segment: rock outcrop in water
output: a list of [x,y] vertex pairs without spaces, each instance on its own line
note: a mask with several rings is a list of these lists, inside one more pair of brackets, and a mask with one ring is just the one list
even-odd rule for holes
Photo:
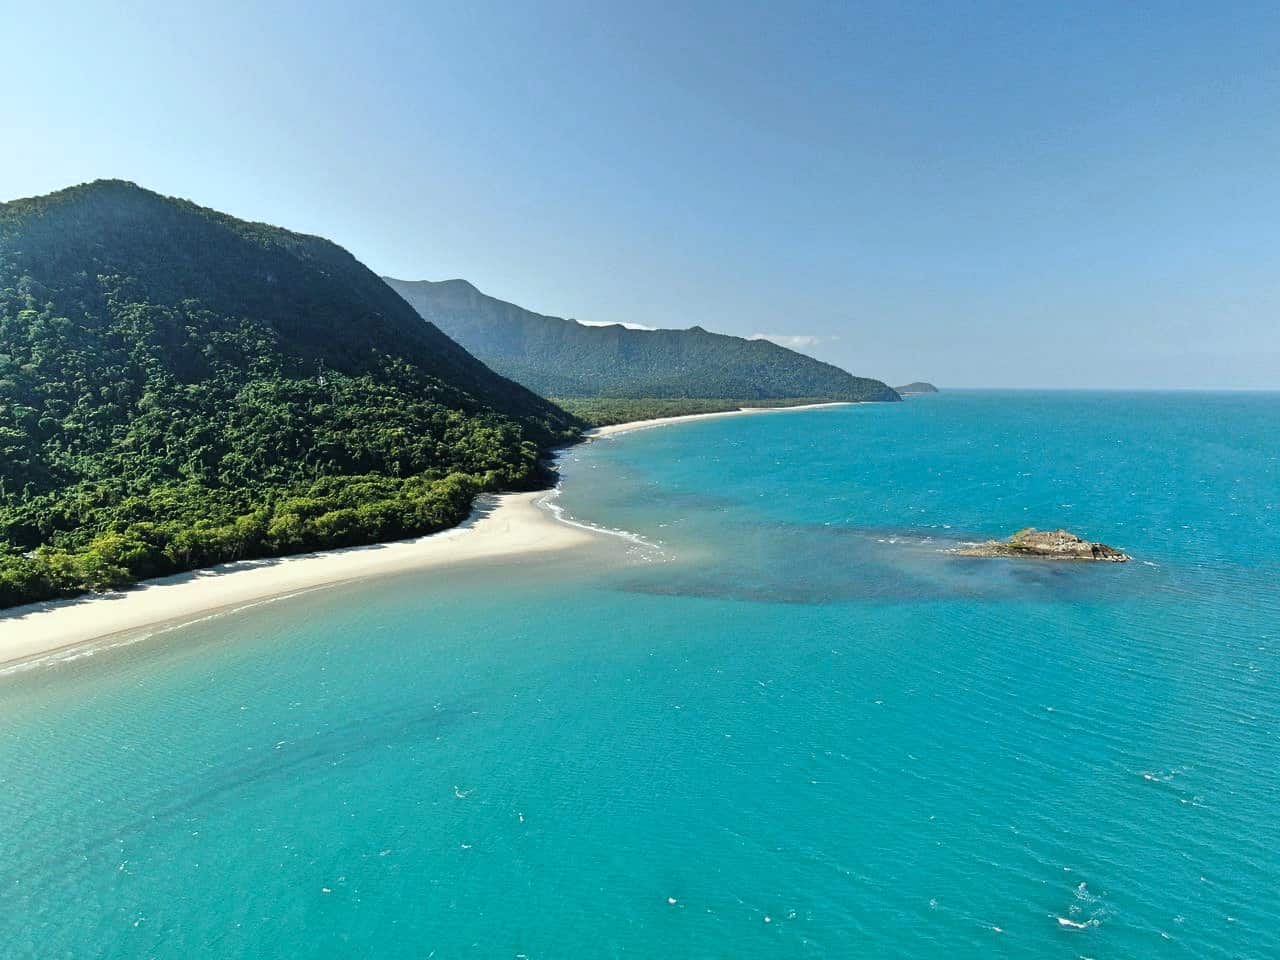
[[1088,541],[1065,530],[1039,531],[1034,528],[1026,528],[1015,533],[1006,541],[991,540],[984,543],[967,545],[959,548],[955,551],[958,555],[982,557],[1026,557],[1051,559],[1125,562],[1131,559],[1129,555],[1106,544]]

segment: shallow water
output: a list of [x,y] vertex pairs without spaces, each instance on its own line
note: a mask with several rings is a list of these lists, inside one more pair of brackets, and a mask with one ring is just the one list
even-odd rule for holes
[[[907,402],[703,421],[643,431],[573,449],[566,458],[560,505],[569,516],[643,538],[607,537],[583,554],[408,576],[285,599],[71,662],[0,676],[0,957],[541,957],[798,956],[1274,957],[1280,954],[1280,590],[1280,395],[952,393]],[[1065,526],[1129,550],[1136,563],[1081,566],[952,558],[946,546],[1027,526]]]

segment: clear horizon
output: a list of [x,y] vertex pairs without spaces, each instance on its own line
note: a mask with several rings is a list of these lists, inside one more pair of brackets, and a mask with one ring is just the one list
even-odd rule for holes
[[6,8],[14,77],[3,102],[13,148],[0,158],[4,200],[113,176],[246,218],[331,238],[380,274],[415,279],[465,278],[486,293],[536,311],[592,322],[704,328],[742,336],[764,335],[856,373],[895,384],[924,379],[947,388],[1280,389],[1280,189],[1271,170],[1280,151],[1280,10],[1269,4],[1075,7],[864,4],[842,8],[705,3],[679,14],[629,6],[390,4],[373,11],[232,4],[213,10],[140,3],[126,15],[102,3]]

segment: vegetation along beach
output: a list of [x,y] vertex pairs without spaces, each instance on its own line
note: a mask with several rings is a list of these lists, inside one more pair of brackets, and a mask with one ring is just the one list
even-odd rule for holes
[[988,960],[1275,960],[1280,947],[1280,181],[1276,101],[1280,8],[1273,4],[1023,4],[611,2],[217,4],[77,1],[8,5],[0,183],[0,960],[668,960],[672,958]]

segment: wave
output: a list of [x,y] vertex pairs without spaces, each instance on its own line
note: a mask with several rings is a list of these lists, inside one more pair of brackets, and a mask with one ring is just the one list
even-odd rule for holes
[[1055,919],[1060,927],[1072,930],[1083,930],[1098,927],[1107,915],[1108,910],[1101,897],[1089,891],[1086,882],[1081,881],[1072,892],[1076,902],[1069,907],[1066,916],[1056,915]]
[[1059,925],[1067,928],[1080,930],[1087,929],[1092,926],[1096,926],[1098,922],[1096,919],[1091,919],[1084,922],[1079,922],[1060,916],[1056,918]]
[[321,589],[326,585],[318,585],[278,595],[263,598],[219,609],[189,618],[183,618],[157,626],[126,634],[107,637],[85,643],[73,645],[0,667],[0,678],[36,669],[46,668],[68,663],[139,643],[170,632],[254,608],[299,596]]
[[571,515],[557,501],[562,491],[562,484],[557,484],[548,494],[538,500],[537,504],[550,512],[557,521],[579,529],[620,538],[656,555],[664,561],[668,556],[660,543],[654,542],[633,531],[619,528],[610,528],[578,520]]

